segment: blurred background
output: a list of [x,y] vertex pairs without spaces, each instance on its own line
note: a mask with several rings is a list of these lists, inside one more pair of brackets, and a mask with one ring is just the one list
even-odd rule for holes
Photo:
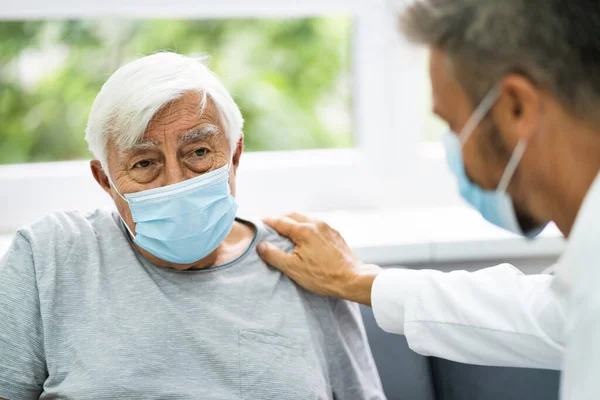
[[[0,131],[0,164],[89,158],[83,134],[90,107],[103,82],[118,67],[140,56],[166,50],[191,55],[210,55],[210,67],[217,73],[234,96],[246,120],[246,147],[250,151],[287,150],[352,147],[354,140],[352,126],[352,74],[351,53],[352,19],[348,14],[308,18],[274,18],[195,20],[156,19],[148,20],[110,19],[0,21],[0,120],[4,121]],[[437,137],[439,126],[432,115],[424,135],[431,140]]]
[[272,18],[200,20],[151,19],[145,20],[111,19],[0,21],[0,121],[0,164],[81,159],[90,158],[83,135],[91,104],[106,78],[120,66],[140,56],[168,50],[188,55],[210,55],[209,67],[219,75],[238,103],[245,119],[246,146],[248,151],[289,150],[351,147],[353,143],[351,104],[352,100],[351,53],[352,18],[346,14],[311,18]]
[[[189,55],[210,55],[210,69],[218,74],[239,105],[245,118],[246,147],[248,151],[291,150],[352,147],[354,141],[352,122],[352,18],[349,14],[307,18],[257,18],[197,20],[165,19],[138,20],[107,18],[103,19],[0,21],[0,120],[4,121],[0,130],[0,160],[1,164],[81,159],[89,158],[83,134],[91,104],[106,78],[120,66],[140,56],[160,51],[174,51]],[[434,141],[439,133],[439,123],[432,114],[425,130],[425,138]]]
[[259,0],[247,2],[236,0],[80,0],[0,0],[0,233],[0,251],[16,229],[52,211],[74,209],[89,210],[113,204],[92,178],[87,161],[91,158],[83,136],[91,104],[106,79],[120,66],[141,56],[160,51],[172,51],[193,56],[208,56],[209,67],[217,73],[239,106],[244,117],[246,150],[238,173],[237,198],[242,216],[263,216],[298,211],[322,217],[337,227],[365,260],[382,263],[426,263],[436,259],[445,261],[493,259],[501,255],[555,256],[555,243],[530,245],[485,223],[477,213],[465,207],[456,190],[455,181],[448,171],[439,137],[447,126],[432,114],[426,49],[409,45],[397,31],[397,15],[407,0]]

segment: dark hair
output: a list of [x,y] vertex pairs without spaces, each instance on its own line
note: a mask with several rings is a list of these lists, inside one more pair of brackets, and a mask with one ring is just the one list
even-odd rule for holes
[[589,117],[597,113],[600,96],[600,1],[596,0],[421,0],[407,7],[400,16],[400,28],[411,41],[442,49],[448,54],[454,74],[474,102],[479,102],[490,88],[506,74],[517,73],[525,76],[535,84],[549,91],[564,105],[578,115]]

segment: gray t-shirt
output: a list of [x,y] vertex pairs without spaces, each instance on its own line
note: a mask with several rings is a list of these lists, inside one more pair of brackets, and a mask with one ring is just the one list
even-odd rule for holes
[[11,247],[0,263],[0,397],[12,400],[41,398],[80,399],[246,399],[250,400],[287,399],[384,399],[378,374],[368,345],[358,307],[348,302],[312,294],[297,286],[285,276],[262,262],[254,251],[258,241],[270,241],[289,251],[293,245],[259,222],[254,223],[257,233],[249,249],[238,259],[228,264],[204,270],[180,271],[153,266],[132,246],[116,213],[108,210],[100,210],[88,215],[76,212],[54,213],[17,232]]

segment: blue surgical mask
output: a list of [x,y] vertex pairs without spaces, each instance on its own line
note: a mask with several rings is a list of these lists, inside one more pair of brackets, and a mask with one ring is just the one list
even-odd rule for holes
[[175,264],[189,264],[204,258],[214,251],[230,233],[236,215],[237,205],[230,193],[229,182],[229,167],[226,165],[218,169],[191,179],[171,185],[129,194],[122,195],[110,181],[117,192],[129,205],[135,226],[135,236],[125,222],[125,224],[136,244],[158,258]]
[[487,221],[510,232],[531,238],[537,236],[544,228],[545,224],[526,232],[520,227],[512,199],[506,191],[526,148],[526,141],[522,140],[518,143],[509,161],[496,190],[485,190],[470,180],[465,171],[462,155],[462,148],[497,100],[500,93],[497,86],[483,99],[459,135],[448,131],[441,139],[446,151],[448,165],[451,171],[456,176],[459,191],[464,200],[480,212]]

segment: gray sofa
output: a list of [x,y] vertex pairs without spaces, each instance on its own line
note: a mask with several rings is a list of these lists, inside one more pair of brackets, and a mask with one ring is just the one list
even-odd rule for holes
[[507,368],[484,367],[461,364],[445,360],[420,356],[410,350],[404,337],[386,333],[379,328],[369,307],[362,307],[361,309],[371,348],[380,373],[385,392],[389,400],[522,400],[558,400],[559,373],[555,371]]

